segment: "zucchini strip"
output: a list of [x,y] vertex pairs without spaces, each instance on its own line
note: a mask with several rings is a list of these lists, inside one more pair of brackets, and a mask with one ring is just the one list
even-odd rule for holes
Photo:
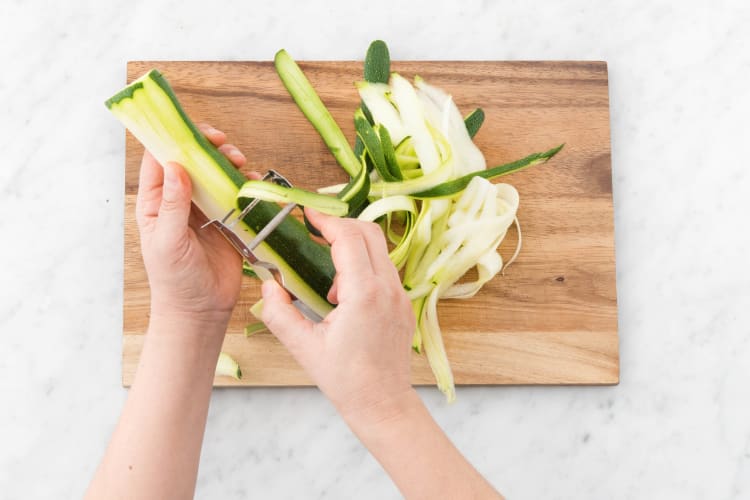
[[360,172],[356,176],[352,177],[349,183],[347,184],[338,192],[337,197],[341,200],[349,203],[351,210],[362,205],[365,200],[366,202],[370,187],[370,178],[366,169],[360,169]]
[[411,198],[407,196],[392,196],[394,197],[383,198],[372,203],[357,217],[361,220],[372,222],[389,213],[399,211],[404,211],[413,213],[417,213],[417,209],[415,201]]
[[[368,48],[364,62],[364,77],[366,81],[374,83],[387,83],[390,72],[390,57],[387,45],[381,40],[374,40]],[[354,153],[357,158],[360,158],[364,150],[364,145],[358,135],[355,139]],[[349,216],[353,216],[353,212],[357,211],[366,200],[351,208]],[[371,117],[366,104],[362,101],[360,105],[364,111],[367,110],[367,114]],[[371,167],[368,164],[368,171]]]
[[238,203],[249,202],[255,198],[268,202],[287,203],[295,203],[302,206],[310,207],[327,214],[337,216],[343,216],[348,213],[349,207],[347,203],[336,198],[307,191],[299,188],[282,186],[274,183],[260,180],[249,180],[242,186],[237,195]]
[[415,77],[415,83],[416,91],[424,109],[428,124],[442,134],[451,149],[455,165],[454,176],[459,176],[473,172],[486,169],[487,165],[483,154],[474,143],[467,129],[463,118],[451,95],[436,87],[428,84],[421,78]]
[[262,322],[258,321],[247,325],[244,328],[244,333],[247,338],[255,334],[260,332],[267,331],[267,326]]
[[373,163],[375,169],[380,177],[387,182],[396,180],[391,174],[387,166],[383,150],[378,135],[365,117],[361,108],[355,112],[354,119],[355,127],[357,135],[362,142],[366,151]]
[[224,376],[233,378],[239,381],[242,377],[242,372],[239,365],[235,359],[234,359],[228,354],[224,352],[220,352],[217,362],[215,373],[216,376]]
[[487,179],[492,179],[515,172],[519,171],[534,165],[546,162],[554,156],[563,148],[564,144],[560,145],[545,152],[535,153],[519,160],[485,170],[474,172],[450,181],[445,182],[422,191],[411,193],[411,196],[419,199],[451,197],[463,191],[474,177],[481,177]]
[[[421,103],[411,83],[396,73],[392,73],[391,80],[392,98],[397,106],[407,132],[411,137],[416,154],[419,159],[422,169],[428,174],[438,169],[441,162],[439,153],[425,119]],[[389,132],[393,132],[390,126]]]
[[383,83],[357,82],[355,84],[362,101],[369,109],[373,117],[375,125],[380,124],[385,125],[388,129],[394,142],[400,143],[407,135],[404,124],[395,106],[387,96],[390,92],[389,86]]
[[276,53],[274,61],[277,72],[284,85],[300,109],[319,134],[333,155],[344,170],[353,177],[359,172],[361,165],[341,130],[301,69],[288,53],[283,49]]
[[[405,196],[394,196],[373,201],[358,217],[361,220],[370,221],[374,221],[385,215],[389,216],[398,212],[406,214],[404,225],[404,231],[396,243],[396,246],[390,251],[389,256],[395,267],[400,270],[406,262],[411,244],[414,234],[414,224],[418,210],[416,203],[412,198]],[[390,238],[392,234],[389,217],[385,231]]]
[[390,57],[389,50],[385,42],[381,40],[375,40],[369,45],[364,62],[364,77],[366,81],[376,83],[387,83],[390,75]]
[[482,108],[477,108],[464,118],[464,122],[465,126],[470,137],[473,139],[481,127],[485,119],[485,114]]
[[383,152],[387,169],[396,182],[403,180],[402,174],[396,158],[395,148],[394,147],[389,133],[386,127],[381,125],[376,125],[376,127]]

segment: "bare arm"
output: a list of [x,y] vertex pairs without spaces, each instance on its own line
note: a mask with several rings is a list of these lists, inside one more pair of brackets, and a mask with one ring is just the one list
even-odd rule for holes
[[[137,374],[121,416],[104,458],[89,488],[87,498],[187,499],[193,496],[200,452],[208,410],[214,372],[221,343],[221,335],[210,335],[199,322],[165,320],[152,320],[139,363]],[[204,325],[215,333],[223,335],[222,325]]]
[[[215,365],[228,319],[238,295],[241,275],[239,258],[217,232],[194,230],[202,222],[190,209],[190,182],[179,165],[166,165],[165,172],[147,153],[142,164],[137,209],[144,261],[151,289],[151,320],[135,380],[112,440],[89,488],[86,498],[192,498]],[[395,270],[389,261],[383,235],[375,225],[349,220],[341,220],[312,213],[308,214],[331,243],[337,275],[328,299],[340,305],[319,324],[309,322],[291,305],[289,295],[273,281],[264,284],[264,321],[300,362],[408,498],[501,498],[459,453],[431,417],[410,384],[410,338],[414,328],[414,317]],[[238,165],[245,161],[238,151],[222,146],[224,153]],[[204,128],[204,133],[217,145],[224,143],[224,134]]]
[[415,391],[410,390],[400,398],[363,412],[345,416],[349,426],[388,473],[406,498],[413,499],[495,499],[502,498],[494,489],[463,456],[450,441],[434,420]]
[[[89,487],[86,498],[188,499],[193,497],[214,372],[227,324],[239,291],[241,276],[240,258],[216,231],[197,229],[202,222],[198,213],[191,211],[191,187],[189,177],[179,165],[171,164],[162,168],[147,152],[142,161],[136,212],[141,238],[141,247],[151,290],[151,316],[135,379],[121,416],[102,461]],[[224,133],[202,126],[204,133],[238,166],[245,158],[231,146],[224,144]]]
[[332,245],[332,256],[338,273],[328,298],[339,306],[320,323],[310,323],[291,304],[289,295],[273,281],[263,284],[264,305],[263,318],[269,328],[281,340],[336,407],[352,430],[382,465],[405,497],[410,499],[459,498],[496,499],[501,497],[452,444],[430,415],[410,383],[410,344],[415,322],[411,308],[396,271],[388,258],[386,245],[380,228],[373,224],[347,219],[338,219],[308,210],[308,216]]

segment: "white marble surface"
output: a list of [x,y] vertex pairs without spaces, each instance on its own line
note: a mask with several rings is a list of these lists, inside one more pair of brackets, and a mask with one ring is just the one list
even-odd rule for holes
[[[672,2],[639,0],[628,2],[483,2],[408,3],[338,1],[313,4],[279,1],[253,5],[237,1],[210,8],[208,2],[149,1],[56,3],[5,0],[0,7],[0,236],[0,462],[0,498],[79,498],[104,448],[127,392],[120,387],[120,339],[122,290],[123,131],[101,102],[123,84],[127,59],[267,60],[282,46],[300,59],[360,59],[370,39],[385,38],[398,59],[595,59],[609,62],[622,377],[618,387],[513,387],[460,389],[458,403],[448,408],[434,389],[420,391],[452,439],[490,480],[512,499],[750,498],[750,222],[750,168],[745,150],[750,136],[750,8],[746,1]],[[198,498],[397,498],[399,493],[315,389],[259,390],[217,390],[213,397],[197,492]]]

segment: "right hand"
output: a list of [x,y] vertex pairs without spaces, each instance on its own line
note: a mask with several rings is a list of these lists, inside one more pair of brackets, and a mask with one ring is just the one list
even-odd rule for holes
[[334,285],[328,295],[328,301],[339,305],[318,324],[308,320],[292,305],[289,294],[274,280],[265,281],[262,289],[264,301],[262,320],[285,346],[344,417],[353,417],[360,413],[371,413],[413,391],[410,380],[411,340],[416,324],[411,304],[401,284],[397,271],[389,259],[387,248],[381,229],[374,223],[333,217],[308,209],[305,214],[331,244],[331,253],[336,272]]

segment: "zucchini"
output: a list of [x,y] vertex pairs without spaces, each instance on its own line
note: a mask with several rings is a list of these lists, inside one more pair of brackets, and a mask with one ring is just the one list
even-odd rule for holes
[[388,83],[390,75],[390,55],[386,43],[381,40],[375,40],[369,45],[364,62],[364,79],[369,82],[378,83]]
[[[359,175],[360,171],[366,168],[364,163],[360,161],[362,144],[355,144],[355,151],[351,148],[341,130],[301,69],[290,55],[283,49],[276,53],[274,62],[277,73],[282,82],[304,115],[317,131],[341,167],[350,175],[351,179],[346,189],[339,193],[338,198],[349,203],[349,216],[355,215],[366,201],[369,190],[369,178],[365,179]],[[321,236],[317,229],[304,217],[305,225],[309,231],[317,236]]]
[[365,149],[381,179],[387,182],[397,180],[391,174],[388,168],[378,134],[370,124],[370,120],[367,120],[361,108],[356,111],[354,116],[355,128],[357,135],[364,145]]
[[474,177],[481,177],[487,179],[492,179],[518,171],[534,165],[546,162],[554,156],[563,148],[564,143],[547,151],[539,153],[534,153],[521,159],[505,164],[485,170],[476,171],[458,178],[436,185],[429,189],[411,193],[411,196],[418,199],[437,198],[444,198],[453,196],[463,191]]
[[380,143],[381,143],[387,168],[396,181],[400,181],[404,179],[397,161],[395,150],[391,139],[390,134],[385,126],[380,125],[376,127],[378,131]]
[[353,211],[356,211],[366,203],[370,188],[370,178],[367,169],[361,169],[357,176],[351,178],[350,182],[337,194],[337,198],[349,204],[350,210],[349,217]]
[[[390,75],[390,57],[387,45],[381,40],[375,40],[369,45],[364,62],[364,77],[366,81],[371,82],[387,83]],[[369,176],[366,179],[366,189],[360,185],[361,190],[356,196],[352,197],[350,204],[350,212],[347,217],[357,217],[367,204],[367,194],[369,193],[370,181]],[[357,158],[361,158],[365,148],[361,138],[357,135],[355,139],[354,153]],[[373,167],[372,163],[366,154],[363,164],[365,165],[368,173],[372,171]],[[371,114],[365,103],[362,101],[361,106],[365,114],[370,117],[370,124],[373,125]],[[353,178],[349,185],[356,183]],[[349,191],[354,188],[347,186],[349,189],[344,191]]]
[[225,376],[240,380],[242,377],[242,372],[239,365],[235,359],[234,359],[228,354],[224,352],[220,352],[217,362],[215,373],[216,376]]
[[[184,112],[168,82],[157,70],[151,70],[106,101],[106,106],[162,165],[172,160],[182,165],[190,176],[193,187],[193,202],[210,219],[222,219],[231,209],[244,208],[250,201],[245,199],[237,199],[238,190],[248,180],[202,134]],[[328,246],[314,241],[302,223],[288,216],[254,251],[259,260],[274,264],[282,275],[287,289],[321,316],[325,316],[333,307],[326,299],[335,273]],[[275,203],[261,202],[236,226],[238,234],[247,244],[281,209]]]
[[464,122],[468,133],[471,138],[475,138],[474,137],[481,127],[485,119],[485,114],[482,108],[476,108],[475,110],[465,117]]
[[[390,74],[390,57],[387,45],[381,40],[374,40],[368,48],[364,62],[364,78],[366,82],[379,83],[387,84]],[[354,153],[359,158],[364,150],[364,144],[358,135],[355,139]],[[371,125],[375,125],[371,113],[364,102],[362,100],[360,107]]]
[[386,83],[376,83],[364,81],[365,82],[354,82],[361,99],[362,105],[366,106],[373,118],[373,125],[378,124],[386,126],[394,143],[401,143],[407,135],[407,131],[400,114],[393,102],[391,88]]
[[290,94],[300,109],[317,131],[333,155],[344,170],[353,177],[359,172],[361,165],[341,130],[301,69],[288,53],[283,49],[277,52],[274,61],[277,73]]
[[245,326],[244,331],[245,336],[248,337],[260,332],[267,331],[267,327],[264,323],[259,321],[259,322],[252,323]]
[[302,206],[308,206],[327,214],[335,216],[343,216],[347,214],[349,210],[349,204],[331,196],[322,195],[297,188],[283,186],[270,182],[259,180],[249,180],[242,186],[237,195],[238,200],[251,202],[255,197],[264,201],[283,203],[295,203]]

